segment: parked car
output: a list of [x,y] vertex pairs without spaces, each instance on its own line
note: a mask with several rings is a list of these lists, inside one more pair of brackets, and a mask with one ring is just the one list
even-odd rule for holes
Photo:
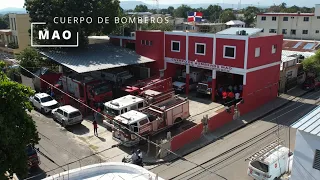
[[309,79],[308,77],[302,85],[302,89],[307,90],[315,90],[319,88],[320,88],[320,82],[319,78],[317,78],[309,77]]
[[27,145],[26,151],[28,158],[28,168],[29,170],[33,169],[38,168],[40,164],[40,160],[36,149],[35,147],[31,145]]
[[41,111],[41,113],[46,114],[51,112],[51,111],[59,106],[58,102],[51,97],[51,96],[46,93],[38,93],[31,97],[30,96],[30,100],[33,106],[37,109]]
[[83,117],[80,111],[77,109],[69,105],[64,105],[66,106],[62,106],[53,110],[52,109],[53,118],[56,122],[57,121],[62,124],[63,127],[70,126],[76,124],[81,124],[83,120]]

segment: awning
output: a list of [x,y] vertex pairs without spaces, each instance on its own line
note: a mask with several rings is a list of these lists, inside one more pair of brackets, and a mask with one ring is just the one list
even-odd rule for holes
[[50,50],[42,49],[38,51],[45,56],[60,64],[69,68],[78,73],[83,73],[113,68],[130,65],[146,63],[150,62],[154,62],[155,60],[136,54],[135,51],[120,47],[109,44],[92,44],[85,48],[69,49],[68,50],[64,49],[58,51],[56,50]]

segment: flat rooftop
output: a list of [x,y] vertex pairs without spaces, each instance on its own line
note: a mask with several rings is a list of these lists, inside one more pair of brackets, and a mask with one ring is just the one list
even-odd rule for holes
[[244,31],[242,30],[246,31],[247,35],[245,36],[249,36],[254,35],[261,32],[264,29],[258,28],[248,28],[236,27],[232,27],[227,29],[226,29],[216,33],[216,34],[227,35],[237,35],[237,31]]
[[135,51],[125,48],[115,46],[109,43],[105,43],[101,44],[93,44],[89,45],[85,48],[68,49],[56,50],[43,49],[39,50],[42,55],[47,57],[56,62],[78,73],[83,73],[114,68],[137,64],[141,64],[150,62],[154,62],[155,60],[139,55]]
[[107,102],[103,104],[106,106],[112,108],[120,108],[125,107],[132,104],[136,102],[143,102],[144,100],[144,99],[131,95],[127,95]]

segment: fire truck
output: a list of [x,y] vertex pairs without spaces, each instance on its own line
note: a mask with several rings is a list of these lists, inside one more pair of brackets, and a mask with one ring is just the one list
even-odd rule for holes
[[[57,87],[68,93],[70,95],[80,100],[80,101],[93,108],[96,108],[102,106],[103,102],[107,101],[111,99],[112,99],[112,89],[110,84],[106,81],[99,80],[93,79],[94,78],[88,76],[84,77],[72,77],[62,76],[59,83],[56,84],[56,88]],[[89,112],[87,108],[82,105],[82,104],[75,102],[74,106],[78,108],[83,112],[87,113]],[[69,100],[71,99],[66,95],[62,95],[62,104],[70,104]]]
[[[185,93],[186,91],[186,80],[187,82],[186,75],[186,71],[184,70],[183,69],[181,77],[180,75],[177,80],[173,82],[173,87],[175,91],[181,93]],[[203,71],[201,70],[193,70],[189,75],[189,90],[193,90],[196,89],[197,83],[200,82],[201,79],[203,75]]]
[[206,94],[211,95],[212,93],[212,77],[211,73],[206,73],[204,76],[203,80],[202,81],[198,83],[197,88],[197,93],[202,94]]
[[171,77],[164,79],[163,79],[159,77],[153,77],[143,80],[139,80],[137,83],[123,87],[122,90],[123,91],[127,94],[136,95],[141,95],[144,91],[148,90],[152,90],[156,91],[163,92],[167,91],[172,88],[172,79]]
[[137,110],[152,104],[156,104],[171,98],[175,95],[173,90],[169,90],[169,91],[163,93],[151,90],[145,90],[141,96],[139,96],[127,95],[104,103],[103,113],[107,119],[103,121],[107,125],[112,123],[112,119],[116,116],[120,115],[127,112],[131,110]]
[[113,121],[114,127],[112,133],[113,139],[120,143],[124,146],[131,147],[138,144],[142,140],[139,136],[135,135],[138,134],[143,137],[152,136],[161,132],[185,120],[190,116],[189,109],[189,103],[188,99],[181,98],[177,96],[162,102],[156,105],[151,105],[138,111],[136,110],[132,110],[130,111],[115,117]]

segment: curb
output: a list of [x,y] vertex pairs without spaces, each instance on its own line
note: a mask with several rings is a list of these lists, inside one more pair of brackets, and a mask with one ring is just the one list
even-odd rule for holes
[[[309,91],[307,91],[297,96],[289,100],[288,100],[282,104],[274,108],[263,114],[259,116],[253,120],[234,129],[228,132],[227,132],[220,136],[215,139],[209,141],[205,143],[190,149],[190,151],[182,154],[179,156],[183,157],[192,153],[193,152],[202,148],[222,137],[226,136],[233,133],[234,132],[245,127],[250,124],[262,118],[271,114],[277,110],[279,108],[281,108],[287,105],[294,99],[298,97],[301,97],[309,93]],[[146,164],[151,165],[166,163],[169,163],[176,160],[180,158],[175,156],[174,158],[170,158],[169,160],[165,160],[157,162],[145,162]],[[200,137],[201,138],[205,136]]]

